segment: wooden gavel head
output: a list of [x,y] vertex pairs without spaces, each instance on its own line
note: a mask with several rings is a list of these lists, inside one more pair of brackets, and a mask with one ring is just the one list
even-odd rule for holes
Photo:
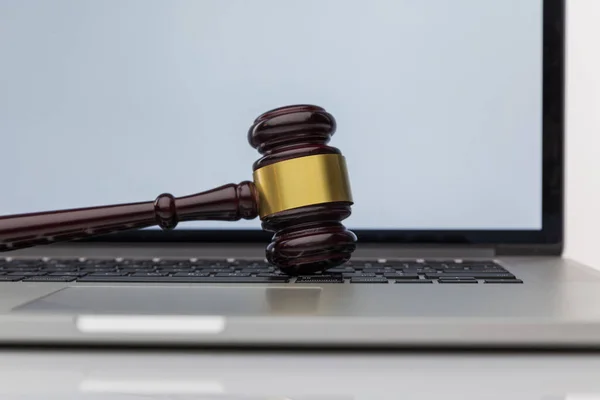
[[349,260],[356,246],[356,235],[345,228],[341,221],[350,216],[353,203],[345,159],[338,149],[327,145],[336,130],[336,122],[333,116],[322,108],[311,105],[298,105],[274,109],[259,116],[249,130],[248,139],[252,147],[256,148],[263,156],[253,164],[253,176],[258,198],[258,212],[264,230],[275,233],[266,250],[266,259],[290,275],[309,274],[340,265]]
[[323,271],[348,261],[356,246],[356,236],[340,223],[351,214],[352,198],[345,160],[339,150],[327,145],[336,128],[335,118],[322,108],[310,105],[296,105],[271,110],[259,116],[248,130],[249,143],[263,156],[253,164],[253,181],[245,181],[238,184],[229,184],[207,191],[178,198],[168,193],[161,194],[153,201],[25,214],[0,217],[0,251],[9,251],[32,246],[83,238],[156,225],[165,230],[175,228],[181,221],[212,220],[233,221],[260,217],[263,230],[274,233],[272,241],[266,248],[266,257],[268,261],[290,275],[307,274]]

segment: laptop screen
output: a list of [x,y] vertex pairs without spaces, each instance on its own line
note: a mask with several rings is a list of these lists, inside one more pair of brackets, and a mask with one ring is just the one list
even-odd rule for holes
[[[542,228],[542,0],[228,0],[119,1],[33,0],[0,2],[0,130],[2,138],[0,215],[150,200],[165,191],[179,197],[252,178],[252,163],[261,156],[247,143],[247,130],[258,115],[275,107],[300,103],[318,104],[334,115],[339,126],[330,143],[346,156],[355,204],[346,225],[353,229],[434,230],[537,230]],[[234,222],[185,222],[177,229],[260,229],[260,220]]]

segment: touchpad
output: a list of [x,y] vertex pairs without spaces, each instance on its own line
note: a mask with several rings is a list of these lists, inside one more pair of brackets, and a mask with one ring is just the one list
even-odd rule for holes
[[78,314],[131,314],[166,315],[221,315],[232,316],[237,315],[302,314],[316,314],[319,310],[321,287],[241,287],[237,286],[167,287],[142,287],[134,286],[104,287],[94,286],[92,287],[70,287],[16,308],[14,311],[28,312],[32,311],[37,313],[44,312]]

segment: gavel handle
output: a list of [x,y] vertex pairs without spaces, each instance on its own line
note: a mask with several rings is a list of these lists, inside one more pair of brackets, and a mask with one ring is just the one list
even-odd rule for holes
[[252,219],[258,216],[258,200],[254,183],[247,181],[237,184],[229,184],[207,191],[183,197],[177,198],[167,193],[162,194],[152,201],[33,213],[4,216],[0,217],[0,251],[8,251],[56,242],[83,239],[88,237],[157,225],[165,230],[173,229],[179,222],[197,220],[211,220],[234,221],[242,219]]

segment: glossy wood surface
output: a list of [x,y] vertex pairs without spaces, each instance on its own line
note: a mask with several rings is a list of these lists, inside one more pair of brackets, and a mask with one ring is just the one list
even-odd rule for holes
[[271,244],[267,246],[266,257],[272,264],[276,265],[283,271],[290,275],[304,275],[322,271],[338,266],[348,261],[356,248],[357,237],[354,233],[346,229],[341,221],[347,218],[351,212],[349,203],[329,203],[321,205],[309,206],[282,212],[265,219],[262,224],[264,230],[274,232]]
[[338,127],[335,118],[322,107],[311,105],[297,105],[278,108],[267,112],[258,117],[248,131],[248,142],[263,156],[253,164],[253,170],[276,162],[299,157],[320,154],[341,154],[340,150],[327,144]]
[[178,198],[164,192],[153,201],[122,204],[4,216],[0,218],[0,252],[62,241],[74,240],[126,230],[144,228],[157,225],[165,230],[175,228],[179,222],[197,220],[217,220],[232,221],[257,218],[258,205],[255,187],[252,182],[243,182],[239,184],[229,184],[203,192]]
[[[345,228],[342,222],[351,215],[351,202],[335,202],[297,208],[274,214],[263,219],[262,224],[263,230],[275,233],[266,250],[266,258],[283,271],[291,275],[310,274],[340,265],[349,260],[356,247],[357,236]],[[255,170],[270,164],[289,159],[319,154],[341,154],[340,149],[327,145],[337,128],[336,119],[322,107],[311,105],[295,105],[275,109],[267,112],[258,117],[248,131],[248,140],[251,146],[257,149],[263,156],[252,165]]]

